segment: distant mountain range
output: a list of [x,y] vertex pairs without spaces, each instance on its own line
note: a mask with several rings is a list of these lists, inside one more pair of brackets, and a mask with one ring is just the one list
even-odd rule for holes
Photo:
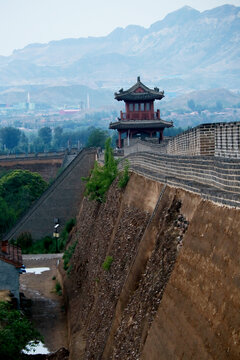
[[169,14],[162,20],[153,24],[147,29],[140,26],[130,25],[124,29],[117,28],[107,36],[52,41],[47,44],[31,44],[20,50],[15,50],[10,57],[0,57],[0,82],[2,86],[35,84],[42,84],[50,86],[75,85],[82,84],[96,89],[101,88],[116,89],[132,85],[136,81],[136,77],[140,75],[143,82],[149,85],[153,85],[174,93],[213,88],[240,89],[240,7],[225,5],[201,13],[193,8],[187,6]]

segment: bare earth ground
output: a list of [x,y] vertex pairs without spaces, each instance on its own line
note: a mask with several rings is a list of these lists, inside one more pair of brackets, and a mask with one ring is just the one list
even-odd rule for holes
[[31,318],[37,328],[44,337],[45,345],[50,352],[56,351],[61,347],[68,347],[67,338],[67,334],[66,317],[64,309],[63,298],[57,294],[56,295],[55,288],[56,280],[51,279],[57,274],[57,264],[63,254],[41,254],[39,255],[23,255],[23,262],[26,268],[44,267],[48,267],[51,269],[40,274],[28,273],[20,275],[20,291],[23,292],[26,297],[31,299],[33,303],[31,309]]

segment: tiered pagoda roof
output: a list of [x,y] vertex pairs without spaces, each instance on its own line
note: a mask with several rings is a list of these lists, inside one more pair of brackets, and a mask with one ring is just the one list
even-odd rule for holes
[[161,100],[164,96],[164,91],[159,91],[159,90],[156,86],[153,90],[149,88],[140,81],[140,77],[137,78],[137,83],[127,90],[120,89],[119,91],[114,94],[116,100],[120,101],[124,100],[125,101],[134,101],[132,102],[139,101],[144,101]]
[[133,121],[122,120],[122,122],[119,118],[119,121],[115,122],[111,122],[109,128],[112,129],[145,129],[149,128],[153,129],[173,127],[173,122],[166,121],[161,119],[157,120],[131,120]]

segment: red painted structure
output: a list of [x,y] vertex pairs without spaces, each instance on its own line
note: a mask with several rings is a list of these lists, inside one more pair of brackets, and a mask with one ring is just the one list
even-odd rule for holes
[[159,90],[158,88],[151,89],[146,86],[140,81],[140,77],[137,78],[137,83],[127,90],[120,89],[118,93],[115,93],[115,98],[116,100],[125,102],[125,112],[120,111],[120,117],[117,122],[110,123],[109,129],[116,129],[118,132],[118,147],[121,148],[123,143],[122,140],[122,134],[125,134],[130,139],[137,136],[143,137],[147,136],[152,137],[156,137],[158,133],[159,142],[163,141],[163,132],[165,127],[171,127],[173,126],[172,122],[163,121],[160,117],[160,110],[154,111],[154,100],[161,100],[164,96],[164,92]]

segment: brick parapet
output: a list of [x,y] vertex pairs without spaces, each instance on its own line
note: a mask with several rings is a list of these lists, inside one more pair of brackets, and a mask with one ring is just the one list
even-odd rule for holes
[[219,158],[204,156],[174,156],[159,154],[155,154],[148,152],[133,153],[125,157],[130,163],[130,169],[152,179],[175,186],[178,186],[191,191],[199,193],[204,198],[232,206],[236,206],[240,207],[240,162],[235,159]]
[[240,158],[240,122],[234,122],[228,123],[220,123],[202,124],[194,128],[188,130],[169,139],[166,149],[166,153],[173,155],[209,156],[233,158]]

